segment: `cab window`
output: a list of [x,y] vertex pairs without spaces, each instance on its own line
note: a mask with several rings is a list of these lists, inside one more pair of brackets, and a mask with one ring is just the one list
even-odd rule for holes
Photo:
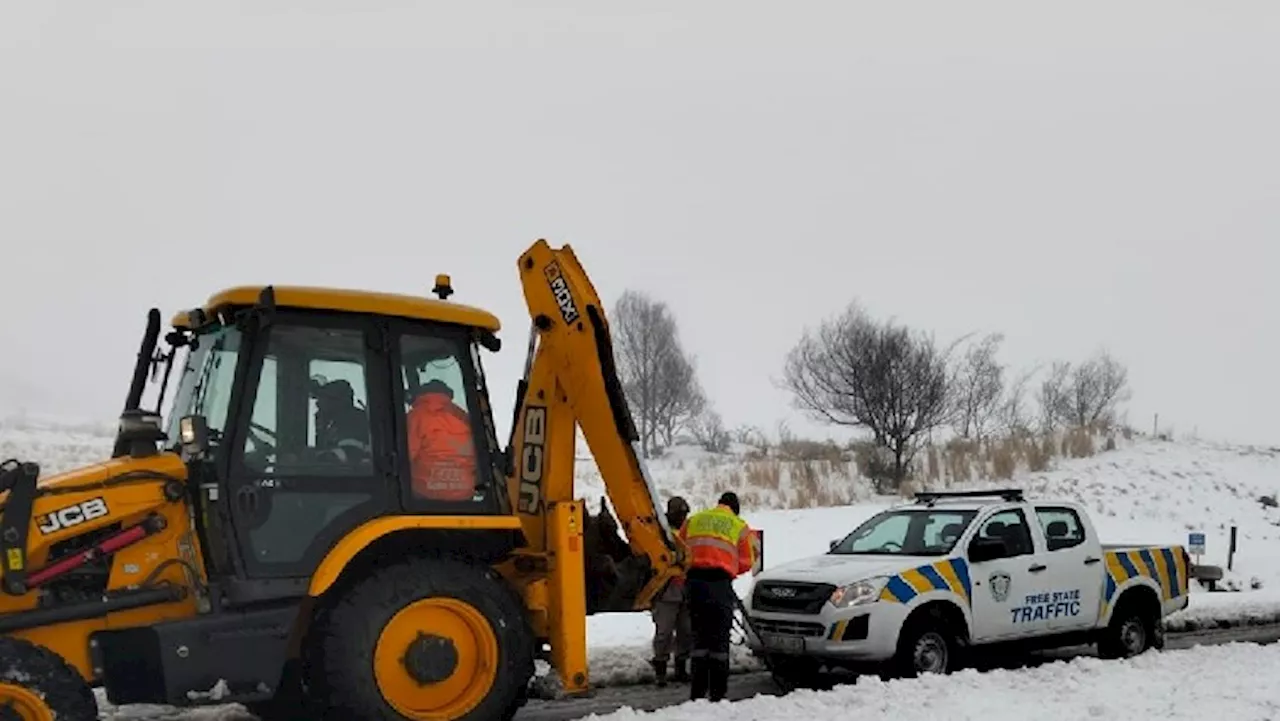
[[373,460],[368,402],[368,363],[364,333],[357,329],[312,327],[279,323],[269,327],[250,417],[241,450],[244,465],[260,474],[278,476],[373,476]]
[[1003,557],[1007,558],[1034,553],[1034,548],[1029,526],[1022,511],[1016,508],[996,513],[982,523],[974,539],[1000,539],[1005,541],[1007,552]]
[[457,339],[416,333],[404,333],[399,336],[400,378],[406,433],[405,440],[411,480],[411,495],[420,502],[468,503],[485,500],[484,485],[481,481],[485,468],[480,455],[479,393],[473,382],[474,373],[465,343]]
[[1049,507],[1041,506],[1036,509],[1037,517],[1046,541],[1047,550],[1052,551],[1064,550],[1078,546],[1084,542],[1084,536],[1083,525],[1077,513],[1073,509],[1062,507]]

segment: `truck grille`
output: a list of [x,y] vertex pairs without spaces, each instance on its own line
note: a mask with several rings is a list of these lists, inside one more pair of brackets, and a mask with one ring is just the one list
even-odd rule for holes
[[763,581],[756,584],[752,594],[752,609],[764,612],[815,615],[819,613],[823,605],[830,597],[836,587],[832,585],[796,582]]
[[757,632],[763,633],[792,636],[813,637],[822,637],[826,633],[823,625],[816,623],[774,620],[758,618],[753,616],[751,620],[752,625]]

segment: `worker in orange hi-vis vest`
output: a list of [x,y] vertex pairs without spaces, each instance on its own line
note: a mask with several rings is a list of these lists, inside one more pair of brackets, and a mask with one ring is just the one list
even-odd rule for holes
[[476,485],[476,464],[471,422],[468,414],[454,403],[452,389],[438,379],[424,385],[422,391],[413,402],[407,416],[408,448],[412,472],[412,486],[416,496],[437,501],[467,501],[474,497]]
[[733,585],[733,580],[756,567],[755,533],[739,515],[740,505],[736,493],[726,492],[720,496],[716,507],[693,514],[687,519],[678,534],[690,551],[691,563],[686,573],[686,591],[694,634],[694,645],[690,655],[691,676],[690,699],[695,700],[705,697],[715,703],[726,696],[730,669],[730,652],[732,625],[738,601]]

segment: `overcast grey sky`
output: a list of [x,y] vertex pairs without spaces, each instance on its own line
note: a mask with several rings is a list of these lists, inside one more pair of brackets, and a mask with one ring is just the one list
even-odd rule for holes
[[504,434],[528,324],[514,262],[536,237],[572,244],[608,302],[626,288],[644,289],[672,304],[709,393],[727,421],[811,431],[771,382],[802,329],[858,298],[873,312],[932,330],[943,340],[971,331],[1003,330],[1006,360],[1016,366],[1083,357],[1105,346],[1128,364],[1134,391],[1129,420],[1147,428],[1155,411],[1180,433],[1280,445],[1280,292],[1273,280],[1280,248],[1280,2],[1238,2],[560,2],[534,10],[515,2],[418,3],[384,0],[69,3],[51,1],[0,6],[0,236],[5,250],[0,288],[0,407],[108,419],[119,413],[147,307],[192,307],[220,287],[248,282],[326,284],[428,294],[435,272],[452,273],[459,301],[490,307],[504,321],[506,348],[488,364]]

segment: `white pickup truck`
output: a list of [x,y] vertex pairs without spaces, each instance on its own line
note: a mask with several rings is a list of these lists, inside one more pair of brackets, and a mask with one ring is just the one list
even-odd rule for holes
[[915,501],[879,512],[841,540],[831,542],[829,553],[788,563],[759,573],[744,604],[754,632],[747,640],[755,655],[768,655],[775,673],[801,683],[822,667],[876,668],[883,674],[898,676],[949,672],[963,665],[965,653],[1007,642],[1041,648],[1096,642],[1100,656],[1112,658],[1135,655],[1163,644],[1163,616],[1188,606],[1190,558],[1182,546],[1107,546],[1100,543],[1086,511],[1078,504],[1061,501],[1028,502],[1018,490],[917,494]]

